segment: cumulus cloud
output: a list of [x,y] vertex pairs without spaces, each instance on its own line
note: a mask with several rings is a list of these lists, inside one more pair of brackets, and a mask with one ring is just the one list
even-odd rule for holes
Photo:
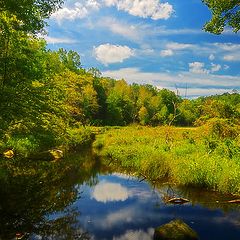
[[209,72],[210,71],[204,68],[205,66],[206,65],[202,62],[191,62],[193,63],[189,63],[189,72],[197,74],[208,74]]
[[166,49],[168,50],[163,50],[160,52],[160,56],[164,57],[168,57],[173,55],[174,54],[172,50],[170,49]]
[[78,19],[82,19],[86,17],[93,11],[98,11],[101,6],[99,2],[95,0],[81,0],[77,2],[76,2],[73,7],[64,7],[52,14],[52,18],[57,20],[59,22],[66,19],[66,20],[70,20],[72,21]]
[[122,10],[134,16],[143,17],[141,18],[146,18],[150,17],[154,20],[163,19],[167,19],[171,16],[174,11],[172,5],[168,3],[169,2],[163,3],[159,2],[159,0],[104,0],[105,4],[110,7],[112,6],[117,7],[118,10]]
[[93,197],[96,201],[105,203],[111,201],[125,201],[129,196],[127,188],[123,187],[121,184],[115,183],[104,182],[100,182],[99,184],[95,186],[93,191],[92,194],[92,199]]
[[131,58],[129,57],[134,56],[134,50],[130,49],[128,46],[114,45],[107,43],[108,44],[103,44],[97,47],[94,47],[93,52],[97,60],[105,65],[107,65],[113,63],[117,63],[122,62],[126,59]]
[[64,19],[70,20],[81,19],[87,17],[91,12],[96,11],[103,7],[115,7],[120,10],[127,12],[131,15],[140,17],[145,18],[151,18],[154,20],[163,19],[167,19],[171,16],[174,11],[172,5],[167,2],[163,3],[159,2],[159,0],[101,0],[78,0],[73,6],[69,7],[66,6],[56,12],[52,14],[52,19],[53,18],[60,22]]
[[222,68],[220,64],[217,64],[211,63],[211,72],[217,72]]

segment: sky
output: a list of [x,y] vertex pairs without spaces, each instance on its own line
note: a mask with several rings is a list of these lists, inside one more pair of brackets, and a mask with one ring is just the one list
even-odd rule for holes
[[230,29],[226,29],[222,35],[215,35],[202,31],[203,26],[212,17],[209,9],[199,0],[170,0],[166,1],[160,0],[66,0],[64,5],[49,18],[47,28],[48,34],[45,38],[50,49],[55,50],[62,48],[80,53],[82,66],[86,68],[94,67],[99,69],[104,76],[119,79],[125,79],[128,83],[151,84],[159,88],[165,88],[178,92],[181,96],[191,98],[230,92],[234,89],[240,90],[240,33],[235,34]]

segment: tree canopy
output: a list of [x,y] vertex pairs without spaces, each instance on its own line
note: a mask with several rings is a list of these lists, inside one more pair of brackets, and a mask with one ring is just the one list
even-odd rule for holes
[[212,14],[212,19],[208,22],[205,24],[204,29],[205,31],[210,32],[216,34],[221,34],[226,26],[232,28],[233,32],[238,32],[240,29],[240,0],[202,0],[208,7],[210,10]]
[[[15,23],[15,27],[22,30],[34,33],[39,31],[42,30],[45,24],[44,20],[47,18],[55,11],[60,7],[63,2],[63,0],[18,0],[16,3],[16,0],[3,0],[5,1],[0,1],[0,9],[1,15],[4,11],[8,16],[8,17],[12,17],[14,16],[16,20]],[[3,21],[2,16],[0,16],[0,23]]]

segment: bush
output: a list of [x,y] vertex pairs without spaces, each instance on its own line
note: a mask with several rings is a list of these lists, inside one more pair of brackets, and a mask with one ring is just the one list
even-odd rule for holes
[[232,124],[230,120],[226,119],[213,118],[213,119],[208,120],[207,122],[203,127],[204,130],[208,132],[208,135],[212,137],[224,139],[225,138],[236,138],[239,134],[239,129],[236,125]]
[[31,153],[39,150],[40,144],[39,146],[39,142],[34,136],[30,135],[28,136],[24,136],[18,135],[20,136],[15,136],[9,137],[5,143],[3,145],[2,143],[1,149],[5,150],[8,149],[12,149],[16,155],[23,157],[26,157]]

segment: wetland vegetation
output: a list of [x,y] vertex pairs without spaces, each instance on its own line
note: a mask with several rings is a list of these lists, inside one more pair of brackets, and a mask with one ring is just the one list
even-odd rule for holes
[[[96,140],[93,144],[96,153],[101,156],[111,165],[120,165],[126,172],[134,174],[144,179],[149,179],[153,181],[169,181],[174,184],[201,187],[228,193],[236,194],[240,195],[240,184],[239,180],[240,174],[240,166],[239,137],[227,138],[222,138],[218,135],[230,130],[227,124],[227,130],[221,125],[221,129],[215,129],[216,123],[211,122],[201,127],[194,128],[178,127],[155,127],[131,126],[120,128],[111,128],[107,130],[103,128],[103,133],[97,136]],[[233,131],[240,131],[234,128]],[[214,131],[219,131],[218,134]]]
[[[177,217],[172,213],[173,207],[165,206],[164,196],[169,197],[169,188],[172,192],[170,196],[188,197],[189,202],[183,215],[180,208],[175,208],[176,212],[192,226],[197,222],[196,228],[204,238],[208,234],[214,239],[214,230],[218,229],[217,239],[226,239],[221,228],[226,224],[226,234],[236,240],[239,233],[239,205],[232,205],[228,200],[237,200],[240,195],[240,93],[234,89],[229,93],[193,99],[179,96],[178,89],[174,92],[167,89],[160,89],[148,84],[129,84],[123,79],[118,80],[102,76],[100,71],[95,68],[84,69],[78,52],[63,49],[49,50],[46,41],[38,35],[44,28],[46,19],[61,5],[62,1],[19,1],[17,6],[13,0],[0,3],[0,194],[0,239],[90,239],[94,237],[100,239],[124,239],[132,233],[138,240],[141,235],[150,240],[153,235],[152,229]],[[49,162],[32,156],[56,150],[64,153],[64,158]],[[206,218],[198,219],[198,214],[204,215],[210,209],[215,210],[208,214],[220,222],[206,222]],[[151,211],[147,218],[143,220],[144,213],[142,209],[148,206]],[[100,224],[105,215],[104,220],[112,226],[111,230]],[[187,211],[197,211],[196,215],[189,217]],[[101,212],[96,217],[91,209]],[[83,194],[88,201],[79,201]],[[211,30],[214,26],[210,23],[206,28]],[[206,232],[208,223],[213,228]],[[81,152],[85,148],[91,150],[86,153]],[[110,196],[100,195],[112,191]],[[159,220],[163,211],[167,215]],[[117,211],[112,211],[117,201]],[[130,222],[132,229],[126,228]],[[111,202],[110,206],[105,207],[107,202]],[[139,203],[138,207],[133,206],[135,202]],[[84,217],[79,217],[81,211]],[[205,201],[210,196],[210,201]],[[120,193],[124,195],[115,196]]]

